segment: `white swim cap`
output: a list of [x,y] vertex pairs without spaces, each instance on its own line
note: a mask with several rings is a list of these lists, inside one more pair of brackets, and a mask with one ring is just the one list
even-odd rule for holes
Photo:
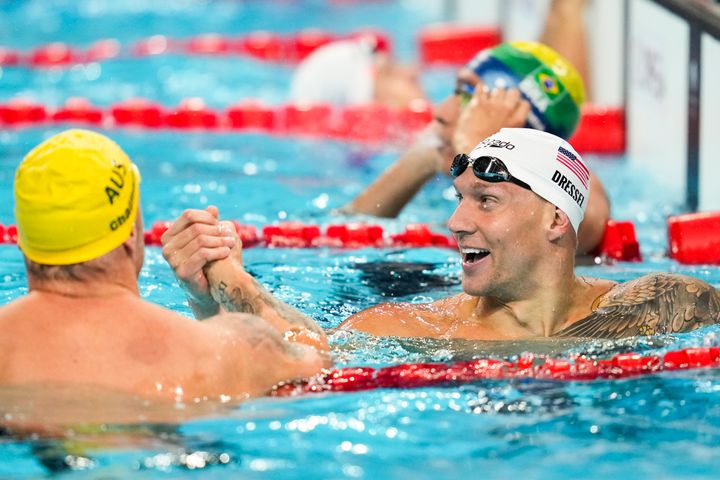
[[576,233],[583,218],[588,200],[590,176],[589,171],[581,157],[567,141],[550,133],[528,128],[503,128],[497,133],[482,141],[469,155],[472,160],[482,156],[498,157],[504,163],[511,175],[528,184],[536,194],[553,204],[567,214]]
[[339,105],[362,104],[371,102],[374,94],[374,66],[373,43],[364,38],[336,41],[316,49],[299,65],[294,74],[290,90],[290,99],[294,102],[307,102],[316,103],[325,102]]

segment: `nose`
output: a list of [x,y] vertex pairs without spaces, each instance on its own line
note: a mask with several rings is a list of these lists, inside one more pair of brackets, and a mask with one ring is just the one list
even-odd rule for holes
[[475,230],[475,222],[472,214],[472,210],[467,202],[460,201],[455,210],[449,219],[447,225],[452,234],[458,239],[459,239],[466,235],[472,234]]

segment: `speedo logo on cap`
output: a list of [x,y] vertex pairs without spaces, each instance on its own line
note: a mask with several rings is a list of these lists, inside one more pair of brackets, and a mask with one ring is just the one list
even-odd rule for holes
[[494,148],[504,148],[512,151],[515,147],[515,145],[507,141],[503,141],[498,139],[491,138],[487,138],[480,143],[480,146]]

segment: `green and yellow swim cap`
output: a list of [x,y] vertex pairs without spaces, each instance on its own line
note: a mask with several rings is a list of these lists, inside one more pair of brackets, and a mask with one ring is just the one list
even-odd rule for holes
[[566,139],[570,137],[575,130],[580,119],[580,108],[585,100],[585,90],[583,80],[573,65],[553,49],[541,43],[525,41],[504,42],[493,48],[479,52],[466,66],[477,74],[489,88],[494,88],[500,86],[506,88],[517,87],[532,108],[525,126],[552,133]]
[[18,230],[18,245],[28,258],[37,263],[49,265],[66,265],[84,262],[102,256],[122,244],[131,234],[138,210],[140,175],[137,168],[117,144],[101,134],[88,130],[72,129],[53,136],[30,151],[18,167],[15,177],[15,214]]

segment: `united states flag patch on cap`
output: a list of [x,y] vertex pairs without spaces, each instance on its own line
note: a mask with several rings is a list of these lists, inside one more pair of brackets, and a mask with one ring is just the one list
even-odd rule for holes
[[572,171],[581,183],[587,188],[590,177],[589,175],[589,171],[581,161],[570,151],[561,146],[558,149],[556,160]]

